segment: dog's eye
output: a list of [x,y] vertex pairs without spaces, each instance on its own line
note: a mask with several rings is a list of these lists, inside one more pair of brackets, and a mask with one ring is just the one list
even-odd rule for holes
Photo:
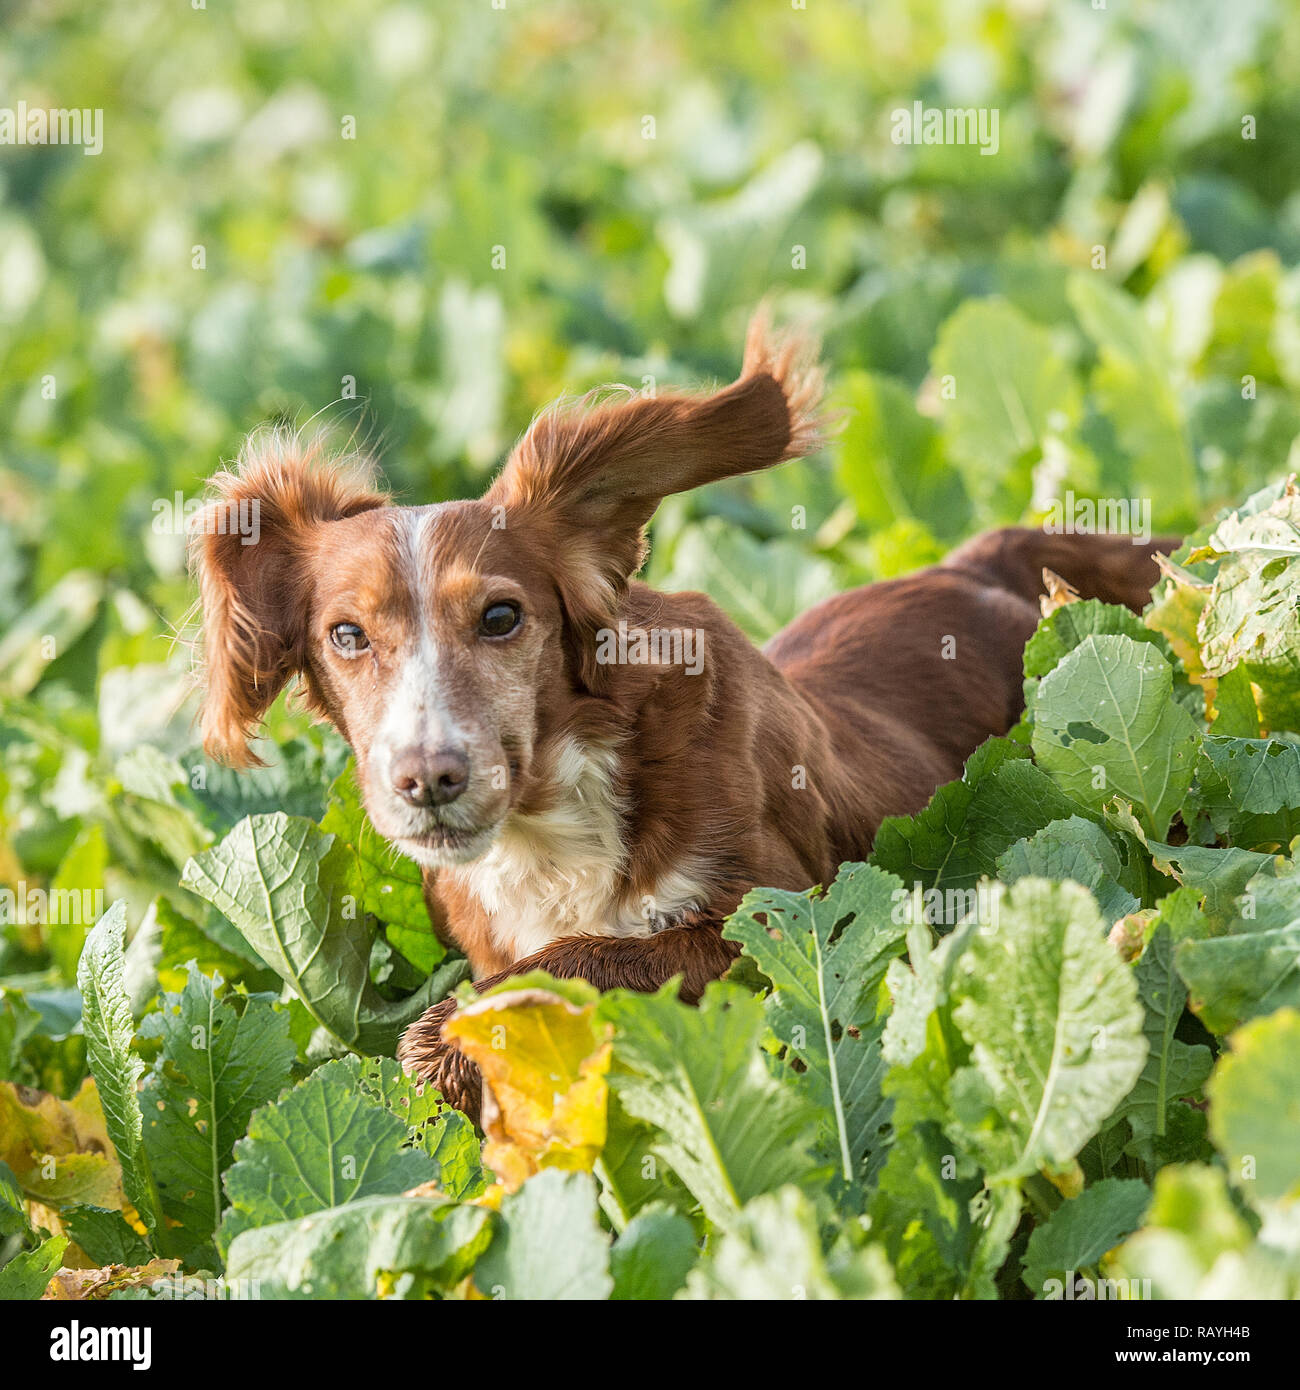
[[369,640],[363,630],[355,623],[345,622],[334,625],[330,631],[330,640],[335,649],[345,656],[354,656],[369,648]]
[[506,602],[490,604],[484,611],[480,621],[480,629],[484,635],[492,637],[504,637],[513,632],[520,625],[521,613],[517,604]]

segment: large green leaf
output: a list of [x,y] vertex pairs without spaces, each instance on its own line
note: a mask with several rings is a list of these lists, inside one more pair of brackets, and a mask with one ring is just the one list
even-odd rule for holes
[[1171,655],[1169,645],[1163,634],[1145,625],[1139,617],[1123,606],[1087,599],[1060,605],[1044,618],[1026,645],[1023,658],[1025,677],[1037,680],[1049,674],[1061,660],[1091,636],[1120,635],[1153,645],[1165,655]]
[[1163,631],[1148,625],[1126,607],[1089,599],[1062,604],[1043,619],[1025,647],[1023,662],[1027,710],[1031,718],[1039,681],[1090,636],[1120,635],[1151,645],[1174,664],[1174,694],[1176,699],[1196,714],[1203,712],[1204,698],[1199,689],[1191,685],[1183,669],[1178,665],[1173,647]]
[[1047,1221],[1033,1230],[1024,1253],[1023,1283],[1038,1297],[1043,1296],[1051,1279],[1063,1284],[1076,1273],[1094,1268],[1105,1254],[1138,1227],[1151,1199],[1151,1189],[1141,1180],[1107,1179],[1089,1188],[1059,1207]]
[[1300,876],[1291,871],[1282,877],[1256,876],[1238,901],[1226,935],[1182,942],[1176,952],[1176,965],[1189,989],[1192,1008],[1212,1032],[1225,1033],[1244,1021],[1286,1005],[1300,1008]]
[[608,1237],[600,1228],[597,1217],[597,1201],[594,1181],[588,1173],[546,1169],[526,1181],[518,1191],[502,1199],[501,1212],[505,1224],[474,1269],[474,1285],[487,1297],[502,1300],[570,1300],[607,1299],[613,1290]]
[[740,942],[774,987],[766,1000],[767,1020],[798,1070],[787,1078],[813,1098],[824,1112],[844,1182],[858,1177],[867,1150],[877,1144],[882,1100],[880,1085],[884,1067],[880,1052],[879,991],[890,961],[902,948],[907,925],[897,910],[904,892],[898,879],[872,866],[843,865],[834,883],[824,893],[815,889],[803,894],[757,888],[746,895],[724,929],[724,937]]
[[1276,1201],[1294,1202],[1300,1195],[1300,1092],[1295,1081],[1300,1072],[1300,1011],[1288,1006],[1267,1017],[1248,1022],[1230,1037],[1228,1053],[1221,1057],[1207,1088],[1210,1100],[1210,1132],[1216,1145],[1227,1160],[1232,1179],[1257,1207]]
[[1285,850],[1293,837],[1300,833],[1300,744],[1281,740],[1214,736],[1206,737],[1200,745],[1196,769],[1198,801],[1206,810],[1218,836],[1242,847]]
[[362,803],[353,763],[349,763],[331,787],[329,804],[320,822],[322,830],[332,834],[352,851],[349,890],[363,909],[385,924],[389,940],[425,970],[432,970],[447,952],[433,931],[423,891],[422,873],[419,867],[375,830]]
[[448,961],[413,996],[396,1003],[385,1002],[370,982],[368,968],[375,927],[349,890],[352,860],[348,850],[310,821],[277,813],[245,818],[217,845],[189,860],[182,881],[225,915],[240,931],[264,961],[286,981],[322,1028],[341,1046],[363,1052],[392,1052],[402,1029],[463,978],[468,970],[463,960]]
[[1131,803],[1148,835],[1161,838],[1185,799],[1192,777],[1198,734],[1191,716],[1173,701],[1173,671],[1168,661],[1150,644],[1119,636],[1090,636],[1041,680],[1034,705],[1033,749],[1039,764],[1071,798],[1098,811],[1117,794]]
[[1105,928],[1091,895],[1077,884],[1025,879],[1008,890],[995,927],[972,933],[954,978],[954,1019],[972,1050],[972,1065],[955,1073],[950,1089],[957,1129],[993,1179],[1024,1177],[1040,1169],[1067,1166],[1138,1080],[1148,1052],[1133,975],[1105,939]]
[[149,1232],[157,1250],[169,1254],[168,1230],[159,1193],[144,1145],[142,1112],[137,1090],[145,1065],[132,1046],[134,1026],[124,980],[125,903],[115,902],[89,933],[78,967],[78,983],[83,997],[82,1024],[87,1040],[87,1056],[103,1109],[106,1128],[122,1170],[122,1187]]
[[435,1198],[366,1196],[304,1218],[242,1231],[231,1243],[226,1270],[227,1280],[262,1280],[275,1295],[315,1299],[427,1298],[432,1291],[449,1289],[466,1277],[492,1238],[492,1216],[484,1209]]
[[[1028,760],[1028,750],[1006,739],[990,739],[971,756],[960,779],[940,787],[927,806],[913,817],[886,817],[877,833],[870,862],[898,876],[908,886],[918,883],[941,894],[966,892],[983,877],[995,875],[998,856],[1014,843],[1056,820],[1083,813],[1083,809]],[[945,909],[942,916],[930,913],[936,925],[951,926],[957,919]]]
[[874,530],[883,530],[903,519],[911,519],[944,538],[960,537],[971,510],[960,476],[946,463],[934,422],[919,413],[912,395],[898,381],[879,375],[853,370],[837,388],[848,412],[848,422],[841,436],[837,478],[854,503],[861,519]]
[[1099,358],[1090,383],[1097,409],[1103,414],[1127,465],[1123,486],[1128,497],[1154,499],[1163,526],[1195,525],[1200,507],[1199,482],[1180,397],[1174,387],[1166,355],[1136,302],[1095,272],[1084,271],[1071,276],[1068,294],[1084,328],[1097,344]]
[[445,1103],[433,1086],[423,1086],[405,1074],[396,1061],[386,1057],[358,1059],[354,1057],[341,1060],[351,1070],[362,1093],[387,1109],[408,1127],[408,1144],[422,1149],[437,1165],[436,1181],[441,1192],[461,1202],[481,1196],[486,1184],[480,1156],[480,1146],[473,1124],[464,1114]]
[[235,1162],[225,1172],[223,1184],[231,1205],[220,1227],[220,1242],[226,1246],[242,1231],[308,1215],[367,1196],[399,1194],[438,1177],[438,1167],[426,1152],[408,1146],[409,1127],[357,1085],[357,1066],[345,1059],[326,1064],[279,1100],[253,1113],[246,1137],[235,1144]]
[[1102,828],[1079,815],[1053,822],[1027,839],[1018,841],[1001,855],[997,862],[998,877],[1009,884],[1028,876],[1076,882],[1091,890],[1105,919],[1112,922],[1137,908],[1140,902],[1119,883],[1124,870],[1115,846]]
[[656,1126],[655,1153],[673,1169],[715,1223],[725,1225],[750,1198],[788,1183],[815,1183],[827,1172],[811,1157],[810,1146],[822,1121],[818,1108],[797,1090],[776,1080],[765,1067],[758,1044],[764,1028],[763,1002],[736,985],[710,984],[697,1009],[678,1002],[672,982],[655,995],[636,995],[621,991],[604,996],[597,1014],[615,1024],[614,1060],[608,1079],[627,1112]]
[[158,1040],[162,1048],[141,1090],[145,1147],[176,1252],[188,1258],[208,1241],[218,1222],[223,1205],[221,1175],[233,1160],[234,1143],[243,1137],[254,1110],[277,1096],[286,1084],[295,1055],[287,1015],[263,999],[236,1000],[218,995],[219,984],[191,967],[182,993],[164,995],[160,1009],[145,1018],[140,1037]]
[[638,1213],[628,1224],[611,1249],[611,1264],[614,1286],[611,1296],[615,1301],[669,1299],[681,1288],[699,1256],[699,1242],[691,1222],[679,1212],[663,1204],[651,1204]]

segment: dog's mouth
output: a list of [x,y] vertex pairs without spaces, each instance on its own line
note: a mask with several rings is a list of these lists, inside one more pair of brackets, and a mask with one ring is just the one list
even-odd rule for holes
[[497,836],[498,823],[484,827],[466,828],[443,825],[434,823],[414,835],[402,836],[395,841],[399,848],[411,858],[425,867],[444,868],[471,862],[485,852]]

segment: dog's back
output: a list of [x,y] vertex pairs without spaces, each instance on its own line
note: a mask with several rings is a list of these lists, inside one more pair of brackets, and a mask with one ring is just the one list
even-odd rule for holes
[[[883,816],[916,812],[940,784],[959,776],[966,759],[987,738],[1007,732],[1023,709],[1022,652],[1039,619],[1044,568],[1056,572],[1080,594],[1140,610],[1159,574],[1153,555],[1176,547],[1176,539],[1134,543],[1128,536],[1053,536],[1031,529],[1007,528],[981,535],[952,554],[944,563],[896,580],[877,583],[827,599],[799,617],[769,642],[764,655],[822,711],[838,756],[847,767],[867,775],[845,857],[864,856]],[[875,743],[888,751],[886,757],[872,757],[866,745]]]

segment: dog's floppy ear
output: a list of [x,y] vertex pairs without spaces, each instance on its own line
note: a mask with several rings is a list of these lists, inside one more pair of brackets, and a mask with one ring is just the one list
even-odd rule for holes
[[750,323],[740,377],[732,385],[709,395],[672,394],[597,404],[543,413],[520,442],[484,500],[505,507],[508,525],[545,527],[556,551],[561,596],[579,639],[582,681],[591,689],[601,689],[603,672],[595,660],[595,631],[612,623],[621,593],[645,558],[645,527],[663,497],[814,452],[823,443],[818,413],[824,376],[811,346],[798,336],[775,337],[762,311]]
[[305,658],[307,579],[302,562],[303,544],[316,526],[386,504],[386,498],[372,489],[369,464],[353,457],[329,459],[323,440],[281,430],[256,433],[246,442],[234,470],[217,473],[210,482],[214,495],[190,526],[191,565],[198,575],[202,610],[204,699],[200,723],[204,748],[214,758],[238,767],[261,765],[247,742],[286,681],[302,669]]

